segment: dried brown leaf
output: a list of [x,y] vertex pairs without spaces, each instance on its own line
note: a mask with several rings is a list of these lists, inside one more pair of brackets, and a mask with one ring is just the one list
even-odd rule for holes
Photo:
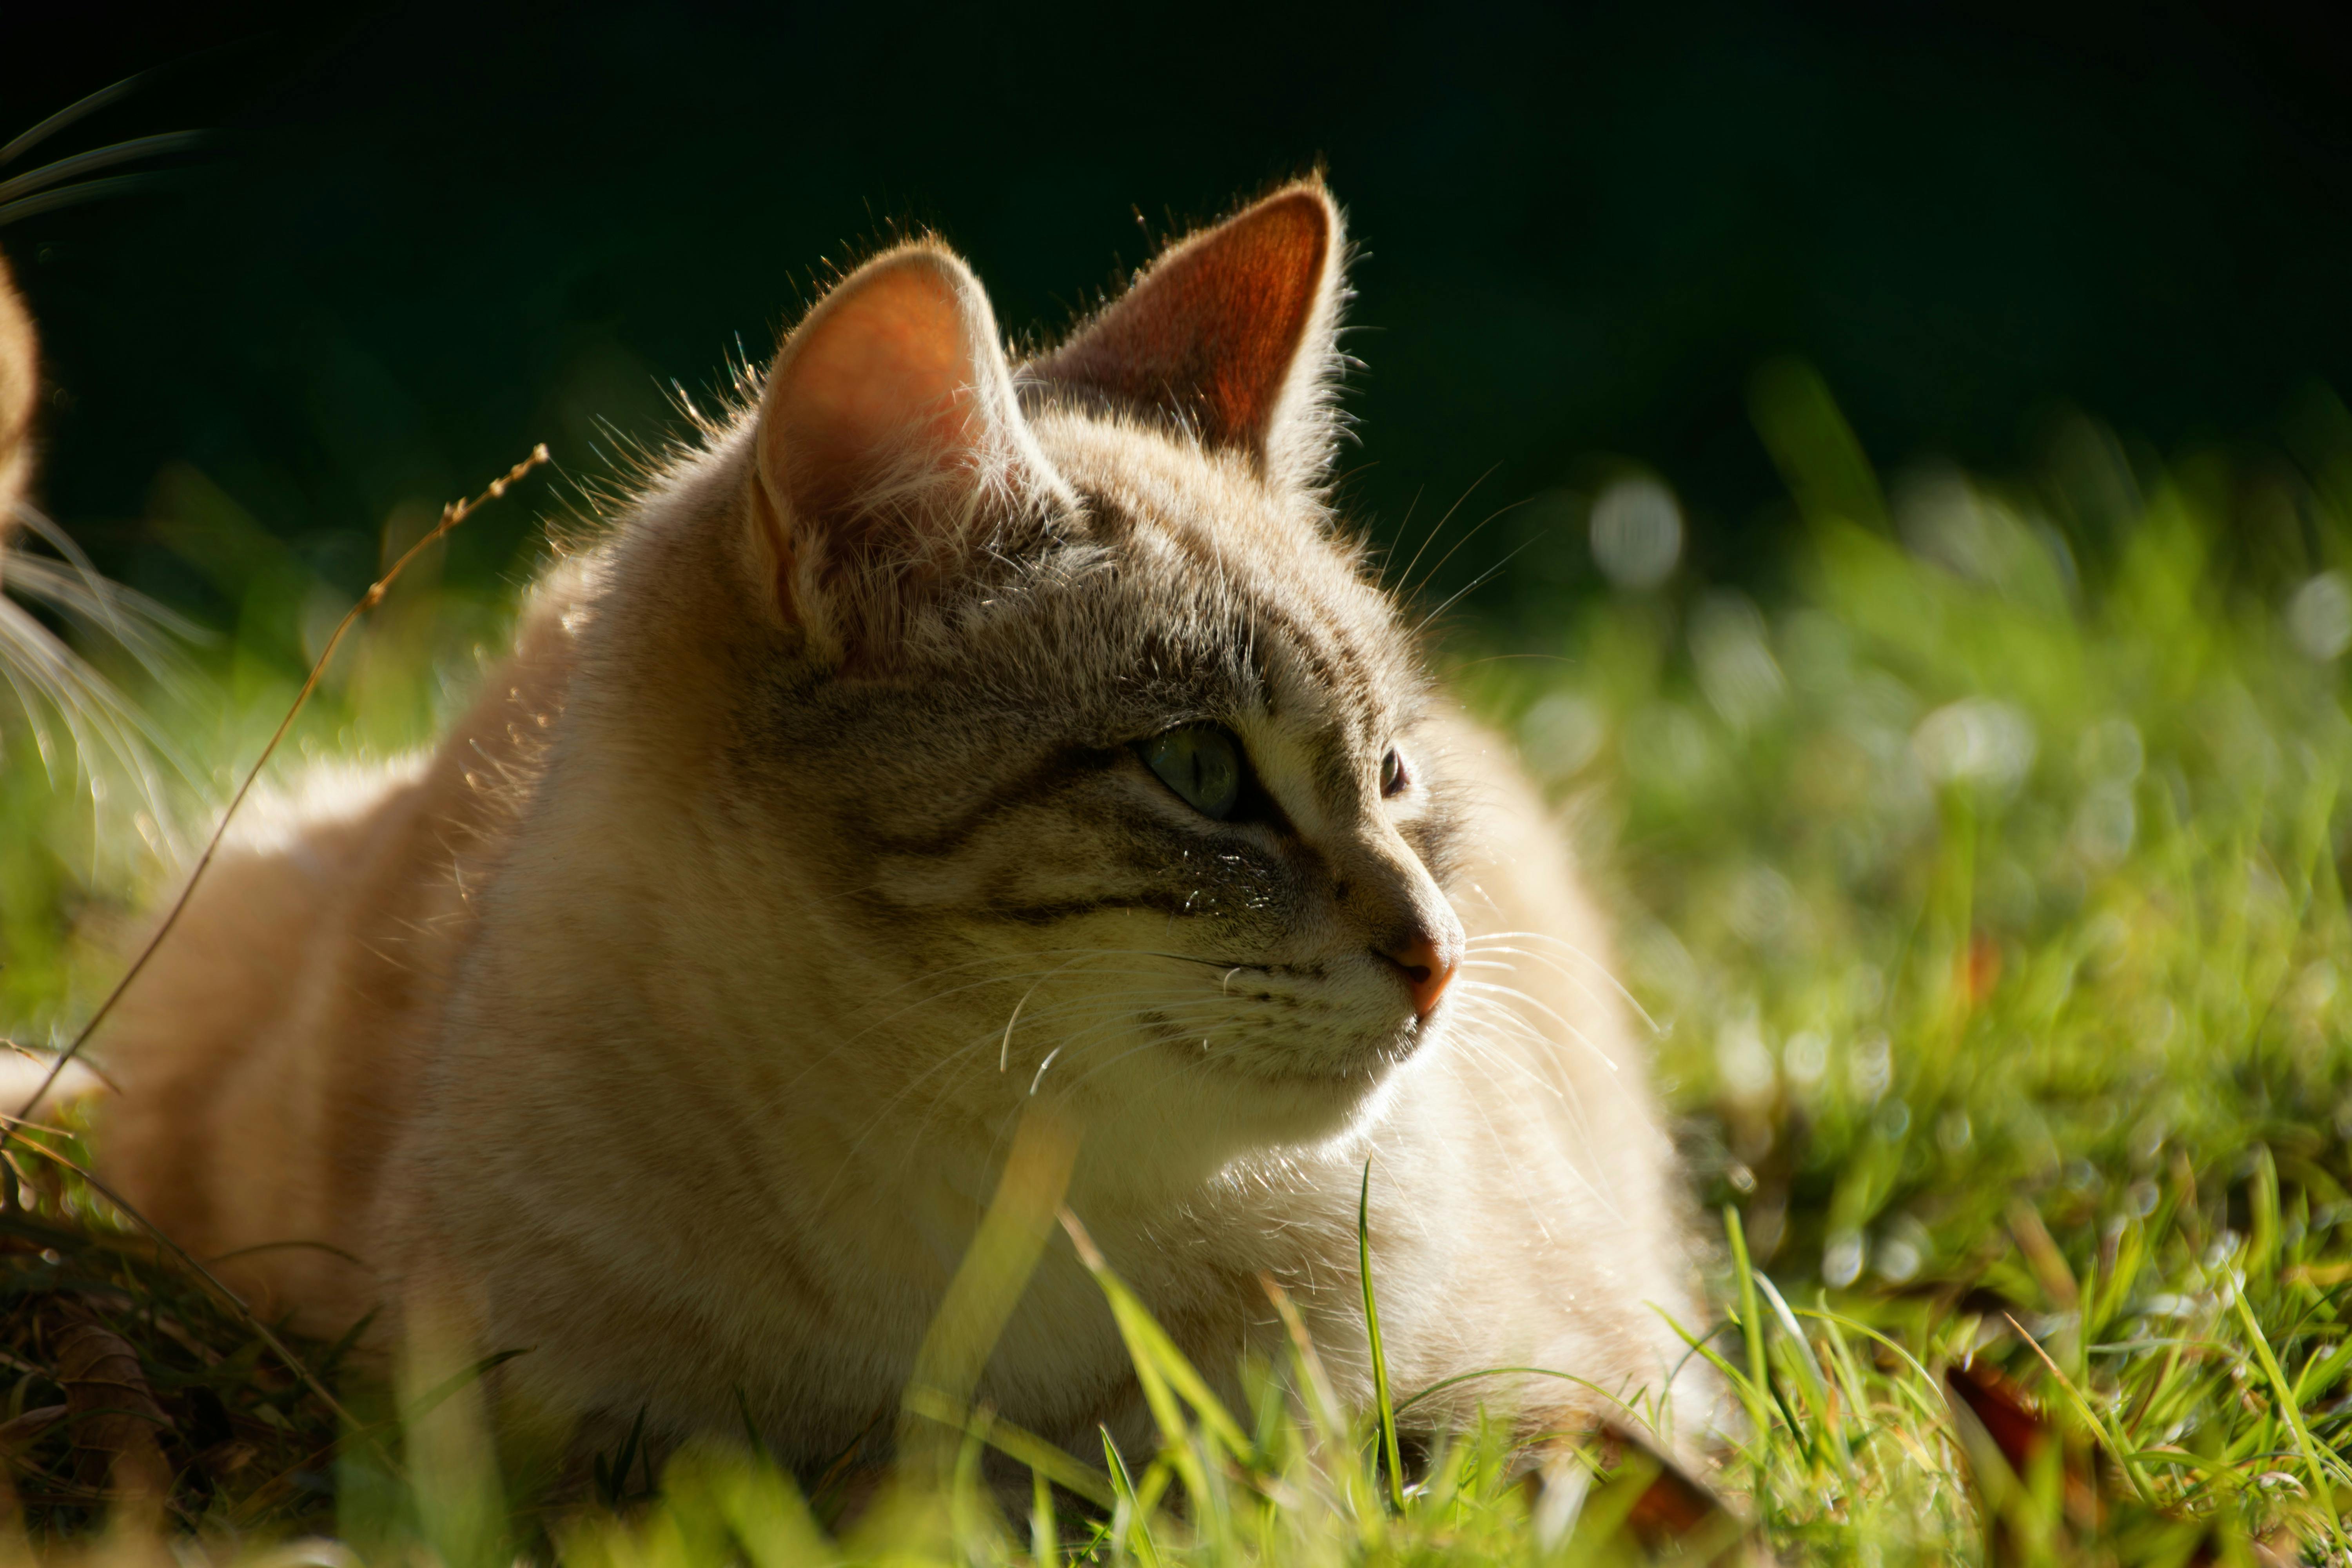
[[58,1381],[67,1392],[78,1480],[91,1487],[110,1484],[116,1496],[160,1501],[167,1495],[173,1473],[157,1439],[172,1426],[149,1387],[136,1352],[125,1339],[99,1325],[85,1323],[68,1329],[58,1339]]

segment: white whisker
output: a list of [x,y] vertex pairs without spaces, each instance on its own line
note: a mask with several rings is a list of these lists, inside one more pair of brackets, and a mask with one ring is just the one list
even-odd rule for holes
[[[1471,952],[1487,954],[1508,953],[1534,961],[1567,982],[1587,1001],[1601,1005],[1603,998],[1580,977],[1545,955],[1517,948],[1488,945],[1468,949]],[[1517,974],[1518,966],[1515,963],[1490,958],[1465,958],[1462,967],[1493,969]]]
[[1028,1097],[1034,1098],[1047,1071],[1061,1053],[1063,1047],[1057,1044],[1041,1061],[1027,1090]]
[[1465,979],[1462,983],[1465,989],[1511,997],[1540,1012],[1562,1027],[1613,1073],[1620,1070],[1619,1066],[1588,1037],[1582,1029],[1538,999],[1517,988],[1486,982]]
[[1549,942],[1581,960],[1594,969],[1636,1013],[1654,1034],[1661,1032],[1661,1027],[1628,988],[1598,959],[1577,945],[1550,933],[1529,931],[1514,930],[1484,933],[1469,940],[1468,947],[1475,947],[1480,943],[1508,940],[1529,940]]

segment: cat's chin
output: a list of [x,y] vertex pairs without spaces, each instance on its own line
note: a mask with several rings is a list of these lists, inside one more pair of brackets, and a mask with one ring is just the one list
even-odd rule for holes
[[1347,1079],[1249,1080],[1244,1090],[1260,1097],[1255,1104],[1235,1116],[1236,1128],[1243,1149],[1292,1147],[1318,1144],[1349,1132],[1374,1115],[1387,1098],[1392,1074],[1386,1070]]
[[1313,1144],[1347,1132],[1376,1114],[1388,1097],[1399,1068],[1435,1041],[1443,1026],[1439,1019],[1406,1023],[1389,1033],[1335,1050],[1303,1053],[1276,1050],[1244,1050],[1212,1059],[1196,1092],[1215,1102],[1226,1127],[1243,1144],[1260,1147]]
[[1379,1116],[1406,1060],[1432,1047],[1441,1033],[1440,1021],[1406,1022],[1397,1028],[1354,1037],[1298,1038],[1203,1055],[1197,1045],[1162,1038],[1157,1050],[1125,1053],[1114,1069],[1092,1079],[1072,1107],[1089,1127],[1089,1142],[1117,1151],[1118,1182],[1155,1191],[1203,1179],[1234,1159],[1275,1150],[1311,1147],[1349,1133]]

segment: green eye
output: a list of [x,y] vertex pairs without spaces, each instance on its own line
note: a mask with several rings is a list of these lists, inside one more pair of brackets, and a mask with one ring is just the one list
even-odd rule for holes
[[1170,730],[1141,742],[1138,750],[1146,765],[1181,798],[1211,819],[1223,821],[1233,814],[1241,797],[1244,766],[1240,741],[1221,726],[1200,724]]

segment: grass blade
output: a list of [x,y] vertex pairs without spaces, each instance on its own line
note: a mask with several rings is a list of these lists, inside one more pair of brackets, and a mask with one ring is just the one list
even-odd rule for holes
[[2232,1291],[2232,1304],[2279,1405],[2280,1414],[2292,1430],[2308,1475],[2312,1498],[2327,1519],[2330,1534],[2340,1551],[2344,1544],[2343,1531],[2334,1502],[2336,1483],[2294,1397],[2294,1389],[2283,1371],[2242,1287]]
[[1369,1237],[1369,1190],[1370,1162],[1366,1160],[1360,1195],[1358,1227],[1360,1271],[1365,1311],[1368,1351],[1374,1382],[1375,1402],[1387,1471],[1389,1498],[1393,1508],[1402,1514],[1406,1503],[1395,1407],[1393,1404],[1380,1325]]

